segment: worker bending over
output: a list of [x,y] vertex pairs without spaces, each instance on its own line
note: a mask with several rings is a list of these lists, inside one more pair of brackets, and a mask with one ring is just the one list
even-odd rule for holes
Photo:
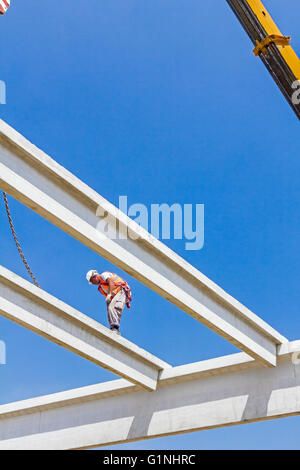
[[88,280],[89,284],[98,285],[99,292],[104,295],[106,299],[108,320],[111,330],[120,335],[120,321],[125,305],[130,309],[130,302],[132,301],[131,294],[131,290],[127,282],[117,275],[110,272],[104,272],[100,274],[95,270],[89,270],[85,278]]

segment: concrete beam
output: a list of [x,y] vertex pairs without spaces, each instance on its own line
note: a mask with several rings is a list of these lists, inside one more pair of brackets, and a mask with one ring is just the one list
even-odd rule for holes
[[[284,337],[196,269],[151,235],[115,207],[110,204],[98,194],[28,141],[4,122],[0,120],[0,187],[12,196],[105,258],[214,331],[254,358],[269,366],[276,366],[276,346],[287,341]],[[110,216],[110,225],[117,228],[117,238],[113,240],[107,237],[98,212]],[[124,239],[127,232],[131,235]]]
[[96,364],[122,377],[151,391],[156,389],[158,377],[160,371],[171,366],[122,337],[118,336],[91,318],[83,314],[8,270],[0,266],[0,314],[5,317]]
[[151,394],[123,379],[67,391],[0,406],[0,449],[82,449],[128,442],[220,427],[291,416],[300,414],[300,365],[292,360],[294,352],[300,359],[300,340],[283,345],[278,351],[278,364],[276,368],[266,369],[244,353],[236,354],[164,370],[161,374],[157,390]]

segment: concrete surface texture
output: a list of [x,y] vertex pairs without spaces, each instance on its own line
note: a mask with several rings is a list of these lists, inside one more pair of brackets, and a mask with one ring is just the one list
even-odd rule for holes
[[122,379],[0,406],[0,449],[69,449],[93,447],[226,426],[296,415],[300,413],[300,365],[293,363],[293,352],[300,352],[300,340],[283,345],[278,351],[278,367],[267,369],[244,353],[239,353],[210,360],[171,368],[161,372],[157,390],[153,392],[144,391],[141,387]]

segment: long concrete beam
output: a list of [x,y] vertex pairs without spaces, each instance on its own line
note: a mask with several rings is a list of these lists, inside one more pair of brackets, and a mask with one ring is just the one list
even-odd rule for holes
[[161,360],[122,337],[116,335],[93,319],[83,314],[1,266],[0,267],[0,315],[5,317],[96,364],[122,377],[151,391],[156,389],[158,377],[161,370],[172,367],[167,363]]
[[[276,346],[287,341],[284,337],[201,273],[111,204],[40,150],[4,122],[0,120],[0,187],[12,196],[117,266],[122,269],[172,303],[268,367],[276,365]],[[108,237],[103,221],[97,214],[109,215],[111,227],[117,227],[117,238],[113,240]]]
[[276,368],[265,368],[244,353],[236,354],[164,370],[161,374],[157,390],[151,394],[123,379],[39,397],[0,406],[0,449],[82,449],[128,442],[171,435],[296,415],[300,414],[300,340],[280,346],[278,353],[278,364]]

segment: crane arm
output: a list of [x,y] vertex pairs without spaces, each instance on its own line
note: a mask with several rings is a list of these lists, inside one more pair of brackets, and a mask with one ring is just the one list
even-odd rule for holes
[[290,36],[283,36],[268,12],[260,0],[226,0],[255,46],[253,51],[255,55],[259,57],[265,65],[299,119],[300,119],[300,60],[290,44]]

